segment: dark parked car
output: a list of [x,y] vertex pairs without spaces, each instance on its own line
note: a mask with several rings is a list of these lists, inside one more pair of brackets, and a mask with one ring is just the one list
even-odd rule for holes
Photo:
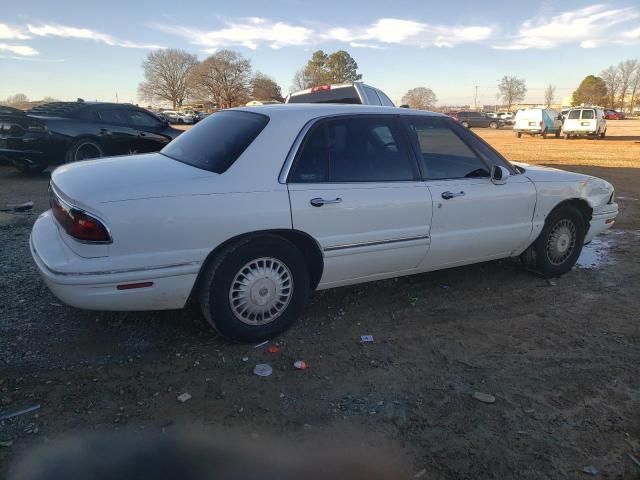
[[482,112],[467,111],[469,112],[457,112],[454,117],[457,120],[465,127],[470,128],[476,127],[487,128],[499,128],[504,126],[505,122],[501,119],[493,118]]
[[141,108],[128,104],[120,104],[80,101],[74,102],[52,102],[34,108],[27,112],[8,107],[0,107],[0,156],[7,158],[21,171],[27,173],[39,173],[49,166],[59,164],[107,156],[158,151],[182,132],[170,127],[167,121]]

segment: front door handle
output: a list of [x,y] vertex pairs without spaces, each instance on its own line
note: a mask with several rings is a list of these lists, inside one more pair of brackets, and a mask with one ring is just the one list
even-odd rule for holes
[[314,198],[310,200],[310,204],[315,207],[320,207],[326,204],[337,204],[342,202],[342,198],[328,199],[318,198]]
[[465,196],[465,192],[464,191],[456,192],[446,191],[441,194],[442,199],[448,199],[446,200],[456,197]]

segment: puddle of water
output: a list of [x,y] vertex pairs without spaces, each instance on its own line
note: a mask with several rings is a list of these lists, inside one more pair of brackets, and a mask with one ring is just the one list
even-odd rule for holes
[[611,251],[614,246],[621,244],[628,243],[630,236],[637,239],[640,238],[640,231],[633,231],[611,230],[594,238],[588,245],[584,245],[581,254],[576,263],[576,268],[587,269],[591,269],[598,268],[606,264],[611,264],[616,262],[611,255]]

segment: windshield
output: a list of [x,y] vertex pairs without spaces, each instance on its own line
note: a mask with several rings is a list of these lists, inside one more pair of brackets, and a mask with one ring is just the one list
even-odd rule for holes
[[162,149],[161,153],[175,160],[206,170],[221,174],[231,166],[262,131],[269,121],[268,116],[251,112],[228,110],[210,115],[194,127],[182,134]]

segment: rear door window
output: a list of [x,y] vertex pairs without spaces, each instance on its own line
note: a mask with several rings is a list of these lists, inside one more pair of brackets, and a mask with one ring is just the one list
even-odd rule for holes
[[120,125],[125,125],[130,124],[124,113],[120,108],[106,108],[104,109],[99,109],[98,113],[100,120],[106,123]]
[[567,118],[570,119],[580,119],[580,115],[581,111],[579,110],[574,110],[570,111]]
[[360,116],[358,117],[342,117],[324,121],[313,129],[308,135],[296,160],[290,181],[295,183],[306,182],[383,182],[418,180],[419,176],[418,168],[406,142],[401,126],[397,118],[389,116]]
[[443,119],[412,116],[406,117],[411,136],[418,147],[421,155],[423,173],[425,180],[457,179],[464,178],[489,177],[488,167],[464,141],[453,131],[449,122]]
[[583,110],[582,113],[582,119],[594,119],[595,117],[594,110]]
[[183,133],[161,150],[162,154],[176,160],[199,168],[217,173],[223,173],[234,163],[265,127],[269,121],[269,116],[250,112],[228,110],[212,114],[189,130]]
[[381,102],[376,91],[373,89],[368,87],[364,87],[365,95],[366,93],[367,100],[370,105],[381,105]]

